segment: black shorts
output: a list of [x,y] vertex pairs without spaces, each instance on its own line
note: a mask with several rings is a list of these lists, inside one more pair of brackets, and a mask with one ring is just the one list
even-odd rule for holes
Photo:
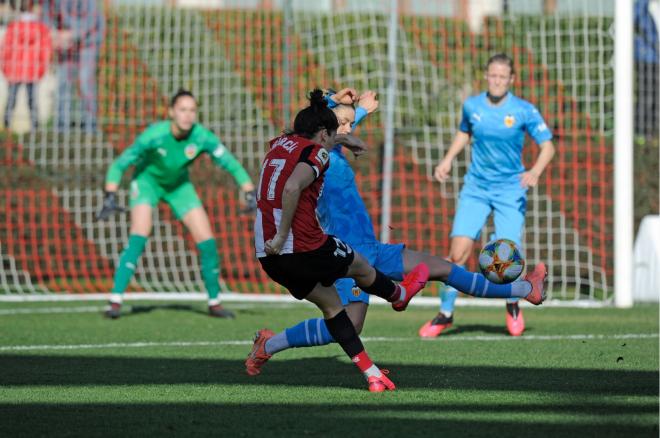
[[318,248],[312,251],[263,257],[259,258],[261,265],[270,278],[288,289],[293,296],[300,300],[304,299],[314,288],[319,283],[326,287],[332,285],[337,279],[345,277],[349,267],[353,261],[355,253],[350,246],[333,236],[328,236],[327,240]]

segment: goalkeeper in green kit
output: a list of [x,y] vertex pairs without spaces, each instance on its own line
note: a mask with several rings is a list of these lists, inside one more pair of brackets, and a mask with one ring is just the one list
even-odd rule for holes
[[188,167],[201,153],[206,152],[218,166],[229,172],[242,190],[242,201],[250,211],[256,208],[255,187],[246,171],[215,134],[196,122],[197,102],[191,92],[181,89],[171,98],[169,112],[170,120],[152,124],[116,159],[108,169],[105,181],[105,195],[102,209],[96,216],[97,220],[105,220],[114,213],[124,211],[117,203],[116,192],[124,172],[130,165],[135,165],[135,172],[130,183],[130,234],[128,243],[121,255],[114,276],[114,282],[110,300],[105,316],[115,319],[119,317],[123,294],[132,276],[152,229],[152,211],[161,199],[168,203],[176,216],[190,231],[200,253],[201,273],[209,298],[209,316],[233,319],[233,313],[223,308],[218,297],[220,289],[219,280],[219,257],[208,216],[189,178]]

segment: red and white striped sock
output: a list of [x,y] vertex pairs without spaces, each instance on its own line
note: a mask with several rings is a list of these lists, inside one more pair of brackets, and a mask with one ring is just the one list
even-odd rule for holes
[[364,350],[352,358],[353,363],[357,366],[364,375],[367,378],[372,376],[381,378],[382,374],[380,370],[371,360],[367,354],[365,350]]

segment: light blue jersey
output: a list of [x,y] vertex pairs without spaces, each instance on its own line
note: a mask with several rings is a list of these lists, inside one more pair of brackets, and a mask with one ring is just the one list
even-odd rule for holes
[[[400,244],[386,244],[379,242],[375,235],[371,219],[357,188],[354,172],[343,152],[341,146],[336,146],[330,153],[330,165],[325,174],[323,190],[317,204],[317,215],[321,225],[326,233],[337,237],[348,244],[367,259],[370,264],[378,269],[390,278],[401,281],[403,273],[403,251],[406,245]],[[369,302],[369,295],[359,289],[353,279],[349,278],[336,280],[335,285],[343,304],[347,305],[351,302]]]
[[372,222],[355,183],[355,174],[343,152],[341,146],[336,146],[330,153],[330,166],[325,173],[323,189],[317,205],[317,214],[321,225],[326,233],[337,236],[343,241],[352,246],[378,241],[374,233]]
[[[371,219],[358,190],[354,172],[343,152],[342,145],[337,145],[330,151],[330,165],[325,174],[323,189],[317,205],[317,215],[321,225],[326,233],[333,235],[352,246],[356,251],[366,258],[369,263],[389,277],[395,280],[401,281],[403,274],[403,258],[404,244],[389,244],[381,243],[376,237]],[[369,295],[359,289],[353,279],[349,278],[336,280],[335,285],[344,306],[352,302],[369,302]],[[353,127],[357,126],[367,115],[367,111],[359,106],[356,110],[355,120]]]
[[510,91],[499,106],[491,105],[485,92],[469,98],[464,102],[461,122],[459,129],[473,137],[472,162],[465,181],[473,181],[482,186],[493,185],[519,184],[519,175],[525,171],[522,160],[525,131],[539,144],[552,139],[552,135],[538,110],[530,103],[513,95]]

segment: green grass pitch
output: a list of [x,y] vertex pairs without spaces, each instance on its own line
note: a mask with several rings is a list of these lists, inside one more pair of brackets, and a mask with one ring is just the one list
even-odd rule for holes
[[528,328],[521,339],[511,339],[504,331],[504,307],[458,307],[454,327],[436,340],[422,341],[416,335],[418,328],[436,309],[411,306],[403,315],[386,307],[375,305],[370,309],[363,335],[368,352],[379,366],[389,369],[397,391],[378,394],[368,393],[365,381],[337,345],[290,350],[274,356],[257,378],[245,375],[243,364],[254,330],[266,326],[278,331],[303,319],[320,315],[316,309],[307,305],[229,304],[238,313],[235,321],[209,319],[202,302],[127,302],[124,316],[115,322],[101,318],[99,302],[49,303],[0,303],[0,436],[343,436],[599,436],[658,436],[659,384],[658,306],[638,306],[631,310],[601,309],[523,308]]

